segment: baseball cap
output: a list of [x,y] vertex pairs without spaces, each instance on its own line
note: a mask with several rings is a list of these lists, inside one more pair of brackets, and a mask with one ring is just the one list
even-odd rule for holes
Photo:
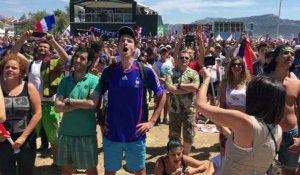
[[120,38],[124,35],[128,35],[131,36],[134,40],[135,44],[136,43],[136,39],[134,31],[129,27],[127,26],[123,26],[119,29],[118,34],[118,38],[120,42]]
[[172,48],[171,45],[166,45],[165,47],[169,50],[173,49]]
[[166,47],[162,47],[160,50],[160,53],[165,52],[169,51],[168,50]]
[[72,45],[68,45],[63,49],[67,52],[73,49],[73,46]]

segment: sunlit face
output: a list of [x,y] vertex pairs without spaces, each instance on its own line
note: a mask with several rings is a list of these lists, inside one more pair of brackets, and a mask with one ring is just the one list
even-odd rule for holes
[[19,80],[20,76],[20,67],[18,62],[14,60],[11,60],[7,61],[4,67],[3,74],[5,80],[12,80],[16,79]]
[[169,53],[167,52],[162,52],[160,55],[162,60],[166,60],[169,56]]
[[231,65],[231,71],[234,73],[241,73],[243,69],[243,65],[239,60],[235,60]]
[[278,57],[276,58],[277,66],[279,66],[285,68],[290,68],[292,65],[294,61],[294,52],[292,51],[285,51],[281,53],[280,53]]
[[174,148],[168,151],[167,155],[169,160],[170,164],[181,165],[182,155],[183,157],[183,148],[181,147],[177,147],[175,148]]
[[90,62],[88,60],[88,54],[87,52],[83,52],[78,55],[75,55],[73,59],[73,63],[74,71],[85,71],[90,64]]
[[37,50],[40,55],[45,55],[43,56],[48,55],[51,53],[50,50],[50,45],[46,43],[40,43],[38,46]]
[[188,66],[188,65],[190,61],[190,57],[189,53],[181,53],[180,57],[179,58],[179,64],[183,66]]
[[136,48],[135,45],[134,38],[130,37],[132,36],[126,35],[122,35],[124,36],[121,36],[118,46],[118,51],[120,54],[122,58],[129,58],[134,56]]

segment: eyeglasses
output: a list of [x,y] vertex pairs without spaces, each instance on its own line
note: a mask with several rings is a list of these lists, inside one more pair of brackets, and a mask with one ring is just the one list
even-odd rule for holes
[[232,62],[231,67],[242,67],[242,64],[240,63],[233,63]]
[[189,60],[189,57],[185,57],[183,56],[179,58],[182,60]]

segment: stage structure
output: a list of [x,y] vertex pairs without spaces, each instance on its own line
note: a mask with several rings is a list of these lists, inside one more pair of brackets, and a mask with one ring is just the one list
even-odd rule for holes
[[69,4],[70,14],[70,23],[71,31],[74,35],[81,31],[87,30],[92,27],[106,31],[116,32],[120,27],[125,25],[133,28],[142,27],[144,35],[152,34],[153,36],[157,35],[163,26],[162,18],[157,12],[149,7],[137,2],[133,0],[70,0],[70,6]]

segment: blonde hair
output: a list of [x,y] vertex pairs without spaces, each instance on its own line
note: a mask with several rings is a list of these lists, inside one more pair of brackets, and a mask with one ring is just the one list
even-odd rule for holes
[[228,65],[224,76],[223,81],[228,83],[230,85],[228,86],[233,86],[234,82],[234,77],[233,73],[231,69],[233,64],[235,61],[239,61],[242,65],[241,79],[241,83],[242,82],[246,84],[248,84],[249,81],[250,83],[251,77],[248,70],[247,69],[244,61],[241,57],[237,56],[238,57],[233,58]]

